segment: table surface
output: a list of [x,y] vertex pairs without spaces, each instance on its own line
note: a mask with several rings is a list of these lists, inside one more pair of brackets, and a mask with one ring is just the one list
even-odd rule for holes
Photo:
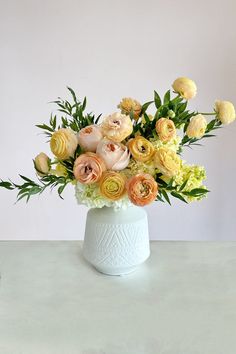
[[236,242],[151,242],[151,256],[147,262],[134,273],[121,277],[106,276],[97,272],[84,261],[81,254],[82,242],[67,241],[63,242],[39,241],[0,242],[0,354],[236,354]]

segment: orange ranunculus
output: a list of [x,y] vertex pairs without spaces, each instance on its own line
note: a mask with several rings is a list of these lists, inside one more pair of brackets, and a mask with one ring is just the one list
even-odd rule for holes
[[104,163],[103,159],[94,153],[90,152],[85,152],[87,153],[82,154],[75,160],[73,172],[74,172],[75,179],[81,183],[86,184],[91,184],[97,182],[101,179],[102,174],[106,169],[105,163]]
[[142,173],[132,177],[127,181],[126,186],[128,196],[132,203],[138,206],[144,206],[151,203],[152,202],[156,199],[158,192],[158,187],[157,183],[151,175]]
[[154,148],[153,146],[148,140],[141,136],[136,136],[136,137],[130,140],[128,144],[129,149],[134,159],[141,162],[145,162],[149,161],[152,157],[154,153]]
[[174,138],[176,134],[176,130],[175,125],[173,121],[167,118],[161,118],[157,120],[156,125],[156,131],[159,137],[159,139],[163,142],[167,142]]
[[126,192],[125,185],[126,181],[126,177],[121,173],[112,171],[108,171],[104,172],[101,179],[99,183],[101,196],[102,195],[108,199],[115,201],[115,200],[119,200]]

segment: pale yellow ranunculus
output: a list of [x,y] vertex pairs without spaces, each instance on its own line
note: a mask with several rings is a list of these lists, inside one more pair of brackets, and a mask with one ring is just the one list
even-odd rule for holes
[[215,102],[215,110],[217,114],[217,117],[222,123],[227,125],[228,124],[234,121],[236,117],[234,105],[231,102],[227,101],[223,101],[219,100]]
[[167,142],[174,138],[176,134],[176,130],[175,125],[173,121],[167,118],[161,118],[157,120],[156,125],[156,131],[160,140],[163,142]]
[[51,138],[50,143],[51,150],[54,155],[59,159],[61,160],[65,160],[74,155],[76,149],[78,145],[78,141],[76,136],[74,132],[70,129],[62,128],[55,132],[54,132]]
[[121,173],[112,171],[108,171],[104,172],[101,179],[99,183],[100,191],[101,195],[102,195],[108,199],[113,201],[118,200],[126,193],[125,185],[126,181],[126,177]]
[[136,136],[136,137],[130,140],[128,144],[129,150],[131,153],[134,159],[138,161],[145,162],[149,161],[152,157],[154,153],[154,148],[153,146],[148,140],[141,136]]
[[207,126],[207,122],[205,118],[202,114],[198,114],[192,118],[187,128],[186,133],[189,138],[196,138],[200,139],[204,134]]
[[137,119],[138,119],[141,112],[142,108],[141,104],[136,100],[131,98],[123,98],[117,107],[120,108],[121,112],[128,115],[132,112],[133,112],[134,118]]
[[163,175],[171,178],[177,174],[181,166],[181,160],[179,156],[172,150],[165,147],[161,147],[159,148],[158,148],[154,156],[154,164],[155,166]]
[[188,78],[184,77],[180,77],[175,80],[172,86],[175,92],[179,93],[181,96],[187,100],[191,99],[191,98],[195,97],[196,93],[197,93],[197,89],[196,85],[194,81]]
[[48,156],[44,153],[42,152],[36,156],[34,162],[35,167],[36,171],[39,176],[43,177],[43,176],[48,174],[50,170],[50,160]]

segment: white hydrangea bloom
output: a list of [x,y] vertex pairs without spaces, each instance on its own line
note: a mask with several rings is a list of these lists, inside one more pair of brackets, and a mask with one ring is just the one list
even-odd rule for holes
[[118,210],[122,209],[124,210],[133,205],[130,201],[127,196],[125,196],[119,200],[115,201],[111,201],[105,198],[100,194],[99,189],[96,183],[94,184],[87,185],[77,182],[75,186],[75,194],[77,201],[79,204],[83,204],[90,208],[101,208],[105,206],[108,207],[112,207],[115,209],[113,210]]

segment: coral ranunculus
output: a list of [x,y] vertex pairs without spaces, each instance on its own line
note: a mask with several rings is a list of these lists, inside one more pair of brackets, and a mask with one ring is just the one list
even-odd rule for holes
[[148,140],[141,136],[137,136],[129,141],[128,146],[131,153],[134,159],[141,162],[145,162],[149,161],[152,157],[154,153],[154,148],[151,142],[148,141]]
[[122,113],[125,114],[129,115],[132,111],[133,112],[134,118],[137,119],[138,119],[140,114],[142,110],[142,106],[141,105],[137,100],[130,98],[123,98],[120,103],[119,102],[118,108],[120,108]]
[[75,160],[73,172],[74,172],[75,179],[81,183],[85,184],[89,184],[97,182],[101,179],[102,174],[106,169],[105,163],[104,163],[103,159],[94,153],[90,152],[85,152],[87,153],[82,154]]
[[236,118],[235,110],[234,106],[231,102],[227,101],[221,101],[219,100],[215,102],[215,110],[217,114],[217,118],[223,123],[221,124],[229,124],[235,120]]
[[131,134],[133,130],[133,126],[130,117],[126,115],[117,112],[110,115],[105,118],[104,119],[101,125],[102,131],[105,137],[106,137],[111,140],[116,142],[120,142],[122,141]]
[[78,145],[78,141],[76,135],[71,129],[67,128],[62,128],[55,132],[54,132],[51,138],[50,143],[51,150],[52,152],[58,159],[63,160],[67,159],[72,156],[73,156]]
[[107,171],[103,173],[103,174],[99,184],[100,188],[100,193],[105,197],[110,200],[116,201],[123,197],[126,192],[125,185],[126,181],[126,177],[121,173],[116,172],[112,171]]
[[160,171],[163,175],[171,178],[177,174],[181,166],[181,161],[179,156],[172,150],[168,148],[164,147],[159,147],[161,148],[158,148],[154,156],[154,164],[156,168],[160,170]]
[[160,140],[163,142],[167,142],[174,138],[176,135],[176,130],[175,125],[173,121],[167,118],[160,118],[156,123],[156,131],[158,135]]
[[89,125],[79,131],[78,135],[78,142],[79,144],[85,151],[96,152],[97,146],[99,142],[103,139],[103,135],[101,129],[101,127],[97,125]]
[[188,78],[184,77],[180,77],[175,80],[172,86],[175,92],[179,93],[181,96],[187,100],[191,99],[196,96],[197,90],[197,89],[196,85],[194,81]]
[[186,131],[186,135],[190,138],[195,138],[200,139],[204,134],[206,130],[207,126],[207,122],[205,118],[202,114],[198,114],[192,118],[188,126]]
[[98,144],[96,153],[103,158],[104,161],[106,165],[107,169],[116,170],[121,170],[127,167],[129,163],[130,158],[130,154],[127,147],[123,144],[114,142],[110,140],[104,139]]
[[128,196],[132,203],[138,206],[144,206],[151,203],[152,202],[156,199],[158,192],[158,187],[157,183],[151,175],[143,173],[141,173],[137,175],[132,177],[127,181],[126,186]]

